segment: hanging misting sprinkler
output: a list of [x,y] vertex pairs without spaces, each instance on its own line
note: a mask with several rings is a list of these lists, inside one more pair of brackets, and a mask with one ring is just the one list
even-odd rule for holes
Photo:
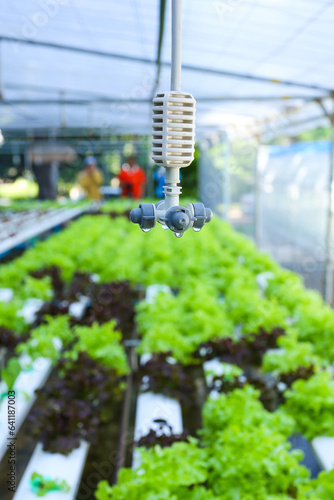
[[182,0],[172,0],[172,56],[171,91],[157,94],[153,101],[153,137],[152,158],[157,165],[165,167],[166,171],[166,176],[164,189],[165,199],[160,201],[156,205],[148,203],[141,203],[138,208],[133,209],[130,214],[131,221],[139,224],[142,231],[147,232],[159,222],[164,229],[171,229],[177,237],[181,237],[186,230],[192,227],[194,231],[200,231],[206,222],[212,220],[212,211],[201,203],[190,203],[187,207],[179,206],[179,197],[181,193],[180,180],[180,168],[188,167],[194,159],[195,139],[195,112],[196,102],[192,95],[181,91],[181,63],[182,29]]

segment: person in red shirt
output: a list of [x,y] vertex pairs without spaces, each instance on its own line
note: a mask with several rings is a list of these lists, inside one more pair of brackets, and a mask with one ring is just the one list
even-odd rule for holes
[[144,190],[146,182],[146,178],[145,171],[141,167],[137,165],[136,158],[132,157],[127,159],[127,163],[124,163],[118,176],[122,190],[122,197],[131,197],[137,199],[142,198],[144,194]]

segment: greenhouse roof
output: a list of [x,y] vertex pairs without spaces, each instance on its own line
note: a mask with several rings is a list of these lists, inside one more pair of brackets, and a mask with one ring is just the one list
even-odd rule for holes
[[[134,133],[150,132],[151,125],[151,100],[154,92],[169,90],[170,70],[170,4],[167,0],[161,59],[160,85],[155,88],[160,17],[160,2],[156,0],[93,0],[27,0],[19,2],[0,1],[1,16],[0,23],[0,62],[3,101],[0,108],[0,128],[25,128],[84,127],[109,128],[115,132]],[[303,107],[305,102],[330,95],[334,87],[334,68],[332,61],[334,46],[334,1],[319,0],[183,0],[183,63],[182,88],[194,95],[198,102],[197,125],[198,131],[222,130],[231,125],[242,128],[277,118],[288,110],[290,116]],[[314,105],[318,116],[322,114],[318,104]]]

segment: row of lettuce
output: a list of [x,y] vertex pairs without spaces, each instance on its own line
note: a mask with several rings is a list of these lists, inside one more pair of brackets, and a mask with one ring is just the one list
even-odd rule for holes
[[293,430],[293,419],[284,413],[268,413],[258,400],[258,392],[249,386],[243,390],[236,390],[228,395],[221,395],[218,400],[208,399],[203,410],[203,428],[198,439],[191,438],[185,443],[175,443],[170,447],[142,450],[140,470],[123,469],[120,474],[118,484],[112,487],[105,481],[100,482],[96,495],[97,500],[112,499],[117,500],[233,500],[287,500],[293,498],[300,500],[329,500],[334,493],[333,473],[321,473],[316,480],[309,480],[309,473],[305,467],[298,463],[303,454],[299,451],[289,451],[288,437]]
[[[50,406],[38,418],[42,438],[51,450],[59,450],[60,431],[66,434],[65,422],[72,421],[72,430],[61,450],[65,453],[76,446],[81,437],[90,438],[89,429],[98,427],[108,392],[116,394],[120,379],[128,369],[120,332],[114,320],[89,326],[75,325],[68,315],[46,316],[40,325],[27,334],[28,328],[19,312],[30,297],[51,301],[55,286],[49,274],[38,276],[39,269],[61,268],[61,280],[71,284],[77,272],[98,275],[101,283],[115,283],[127,280],[136,288],[158,283],[168,285],[172,292],[159,295],[153,303],[138,302],[136,320],[141,338],[139,353],[170,353],[182,365],[201,363],[201,348],[211,342],[231,342],[244,348],[253,343],[265,332],[270,333],[278,329],[285,334],[277,336],[277,344],[283,351],[265,349],[258,363],[258,370],[281,376],[312,368],[310,376],[297,379],[284,393],[284,400],[275,413],[267,412],[258,400],[260,393],[248,384],[227,394],[221,394],[217,400],[208,399],[203,410],[203,428],[198,438],[163,449],[156,447],[142,452],[141,473],[124,469],[114,488],[102,481],[96,493],[98,500],[117,499],[159,500],[190,499],[194,500],[209,499],[235,500],[296,498],[320,500],[333,497],[333,473],[322,473],[317,480],[310,480],[307,470],[299,464],[299,453],[290,451],[286,438],[298,431],[309,438],[334,435],[334,384],[331,366],[334,360],[334,314],[315,291],[306,291],[299,277],[281,268],[223,222],[215,220],[199,234],[187,232],[181,241],[159,227],[145,235],[123,217],[112,219],[106,215],[84,216],[62,232],[26,251],[24,255],[0,268],[0,288],[14,288],[14,300],[6,304],[0,303],[0,327],[23,337],[16,349],[17,353],[27,352],[31,357],[47,356],[57,363],[63,376],[57,383],[43,389]],[[71,415],[63,416],[61,426],[50,408],[64,394],[78,402]],[[101,397],[94,393],[96,366],[81,384],[72,383],[88,359],[100,367]],[[96,404],[82,408],[80,400]],[[83,419],[82,432],[73,433]],[[123,206],[115,206],[114,212],[125,210]],[[114,382],[112,390],[107,384],[111,377]],[[164,480],[156,482],[158,474]],[[113,370],[109,375],[102,370]]]

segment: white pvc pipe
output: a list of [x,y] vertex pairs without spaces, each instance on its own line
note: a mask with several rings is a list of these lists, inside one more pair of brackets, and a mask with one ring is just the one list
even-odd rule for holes
[[171,77],[171,91],[180,91],[181,87],[181,70],[182,62],[181,58],[182,52],[182,0],[172,0],[172,34]]
[[326,253],[325,268],[324,298],[331,307],[333,304],[333,291],[334,283],[333,270],[334,266],[333,249],[333,235],[334,231],[333,227],[334,213],[334,123],[332,123],[332,138],[331,142],[330,167],[328,185],[328,205],[327,226],[325,248]]
[[334,466],[334,437],[318,437],[313,440],[311,444],[314,450],[318,460],[321,464],[322,468],[328,471],[332,470]]
[[180,181],[180,169],[177,167],[172,168],[172,167],[165,168],[166,172],[165,187],[166,188],[165,193],[165,202],[164,209],[167,210],[171,207],[179,205],[179,195],[181,191],[180,187],[177,185]]
[[59,453],[54,453],[43,451],[42,442],[37,444],[27,466],[14,496],[14,500],[36,500],[37,496],[32,490],[30,483],[30,479],[33,472],[37,472],[44,476],[50,476],[55,479],[57,478],[66,481],[70,488],[69,492],[55,491],[49,493],[52,500],[73,500],[77,498],[77,494],[80,484],[81,478],[89,449],[89,443],[85,441],[81,441],[79,448],[75,449],[67,456]]

